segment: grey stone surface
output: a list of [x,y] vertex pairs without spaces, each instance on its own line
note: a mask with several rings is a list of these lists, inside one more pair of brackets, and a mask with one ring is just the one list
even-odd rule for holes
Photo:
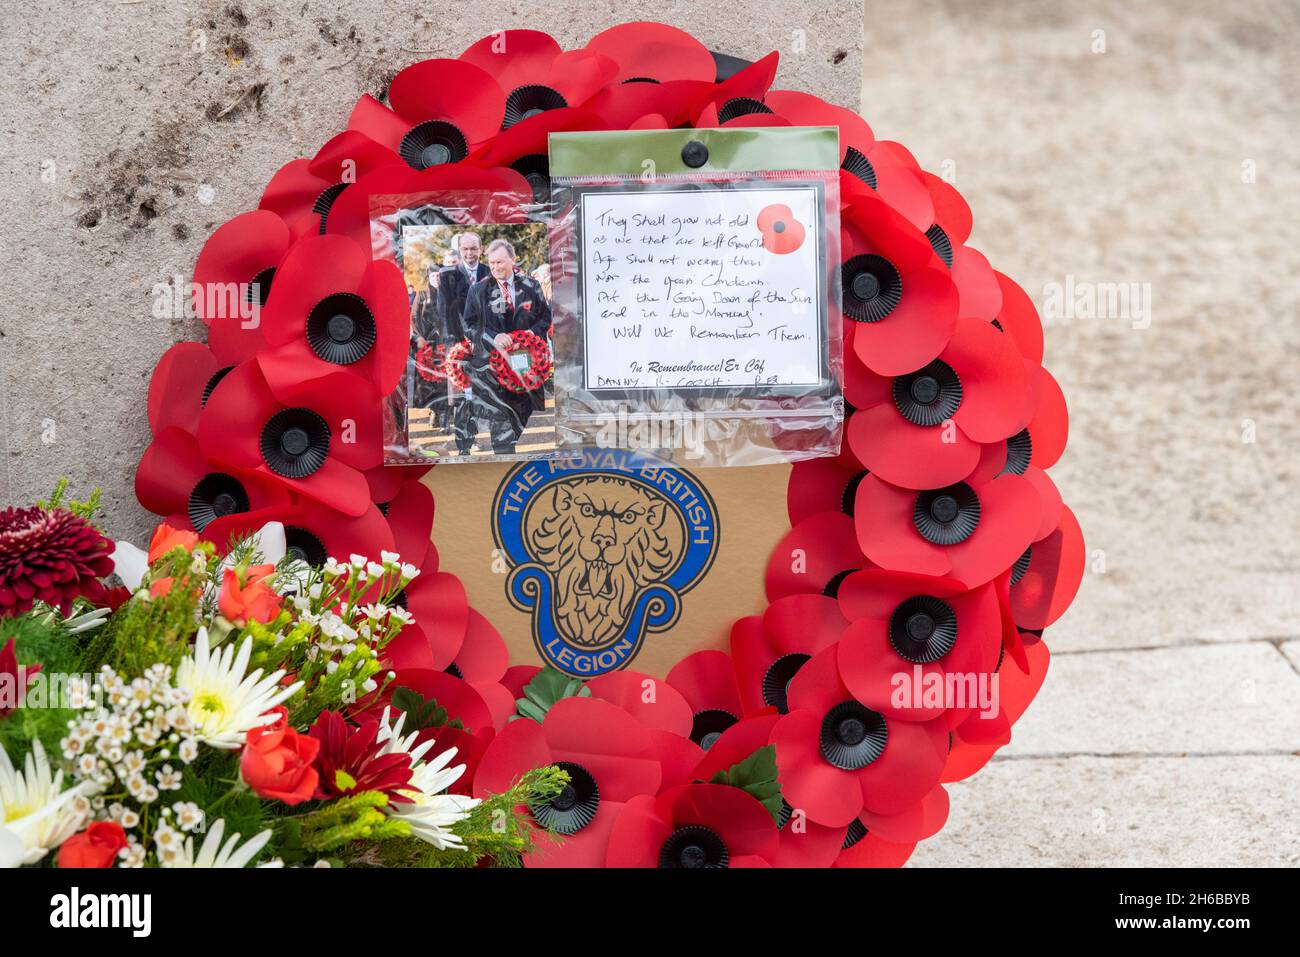
[[407,0],[271,2],[263,0],[142,0],[76,5],[39,1],[0,7],[0,83],[4,136],[0,213],[0,370],[5,460],[0,502],[26,502],[46,493],[60,474],[103,486],[106,524],[115,534],[140,540],[151,523],[131,491],[134,468],[147,443],[145,389],[152,366],[173,341],[202,338],[198,322],[151,316],[153,287],[189,275],[198,251],[213,228],[255,205],[270,175],[289,159],[311,154],[342,126],[360,93],[382,94],[395,71],[421,58],[455,55],[481,36],[509,26],[542,28],[574,47],[609,25],[653,16],[691,31],[710,47],[750,59],[781,50],[780,83],[856,107],[860,77],[863,9],[861,0],[836,0],[813,8],[787,0],[673,2],[650,8],[630,0],[498,4],[475,0],[433,5]]
[[951,786],[952,812],[943,833],[919,846],[908,866],[987,867],[997,866],[1106,867],[1297,866],[1300,862],[1300,810],[1294,798],[1300,786],[1300,759],[1274,757],[1128,758],[1073,757],[1028,761],[995,761],[974,778]]
[[[1213,0],[952,2],[891,0],[869,4],[863,110],[879,135],[904,141],[928,170],[951,166],[976,218],[972,242],[1043,305],[1049,283],[1149,283],[1151,325],[1119,317],[1058,319],[1048,327],[1047,363],[1064,388],[1071,410],[1071,446],[1053,475],[1078,517],[1098,565],[1086,578],[1078,601],[1050,636],[1053,648],[1110,648],[1295,636],[1300,613],[1296,598],[1300,561],[1300,512],[1275,506],[1295,488],[1300,464],[1300,424],[1292,381],[1300,351],[1300,289],[1292,280],[1300,267],[1300,56],[1300,7],[1282,0],[1221,4]],[[1105,52],[1093,53],[1098,31],[1104,31]],[[1244,163],[1252,163],[1255,182],[1243,182]]]
[[1261,753],[1286,756],[1300,750],[1300,676],[1271,643],[1263,641],[1150,650],[1055,655],[1040,695],[1014,728],[1012,744],[1001,753],[1012,758],[1082,754],[1189,755]]

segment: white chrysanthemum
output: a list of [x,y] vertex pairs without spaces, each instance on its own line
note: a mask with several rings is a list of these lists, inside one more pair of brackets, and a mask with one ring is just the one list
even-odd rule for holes
[[22,771],[14,769],[6,752],[0,747],[0,825],[11,835],[21,841],[23,850],[19,864],[33,864],[77,831],[85,818],[76,805],[77,798],[95,794],[95,786],[85,781],[67,790],[63,790],[63,771],[53,772],[40,740],[32,740],[32,750],[27,754]]
[[443,793],[463,775],[466,769],[464,764],[448,767],[458,752],[456,748],[450,748],[429,761],[422,760],[436,743],[432,740],[413,747],[419,732],[402,737],[405,714],[400,715],[390,726],[390,709],[386,708],[378,729],[377,738],[384,754],[405,753],[411,758],[412,775],[409,784],[401,790],[403,796],[411,799],[411,803],[388,804],[387,813],[410,824],[413,835],[439,849],[464,848],[463,840],[451,830],[452,825],[464,819],[481,801],[464,796]]
[[241,747],[247,730],[271,720],[264,714],[300,690],[304,683],[297,682],[287,687],[279,686],[285,671],[279,670],[263,678],[261,668],[245,674],[252,649],[252,638],[245,638],[237,650],[228,645],[214,653],[210,651],[206,628],[199,628],[192,654],[181,661],[176,672],[176,686],[189,692],[188,713],[194,724],[193,737],[215,748],[231,750]]
[[272,833],[270,829],[262,831],[239,847],[240,836],[236,834],[223,844],[224,820],[218,819],[206,835],[196,856],[193,849],[193,837],[187,837],[173,860],[161,866],[179,868],[244,868],[266,844]]

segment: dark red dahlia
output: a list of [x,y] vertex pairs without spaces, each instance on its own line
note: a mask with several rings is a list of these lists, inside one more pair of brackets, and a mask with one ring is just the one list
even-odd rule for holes
[[333,799],[364,791],[380,791],[397,803],[409,803],[409,799],[399,792],[409,784],[411,776],[410,755],[403,753],[382,754],[378,736],[379,722],[373,718],[364,719],[357,725],[350,724],[337,712],[322,711],[307,733],[322,744],[314,764],[320,779],[314,796],[319,799]]
[[64,509],[18,508],[10,507],[0,513],[0,617],[14,616],[30,610],[36,601],[43,602],[67,614],[74,599],[83,595],[95,598],[102,587],[97,578],[112,572],[112,542],[86,520]]

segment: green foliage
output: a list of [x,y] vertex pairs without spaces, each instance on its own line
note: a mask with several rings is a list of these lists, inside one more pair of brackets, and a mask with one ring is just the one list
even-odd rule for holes
[[[76,670],[81,651],[77,636],[69,634],[60,616],[54,612],[28,614],[0,620],[0,649],[14,639],[16,657],[19,664],[27,666],[41,665],[41,673],[33,678],[29,690],[33,696],[41,692],[42,686],[57,694],[58,687],[50,683],[51,676],[67,674]],[[66,724],[73,712],[67,709],[47,707],[23,707],[0,721],[0,745],[13,755],[25,753],[34,739],[39,739],[51,755],[59,753],[58,742],[66,732]]]
[[37,507],[47,510],[64,509],[88,521],[92,521],[100,506],[101,492],[99,488],[94,488],[85,502],[64,499],[70,480],[66,477],[61,477],[57,482],[49,499],[36,502]]
[[782,799],[778,775],[775,746],[769,744],[754,751],[749,757],[725,770],[717,772],[708,783],[734,786],[752,795],[771,813],[775,821],[779,821]]
[[512,721],[519,717],[528,718],[541,723],[551,707],[560,700],[571,697],[590,697],[591,692],[580,679],[568,676],[547,665],[524,687],[524,697],[516,700],[518,715],[510,717]]
[[459,718],[450,718],[446,709],[440,706],[434,698],[425,699],[418,691],[402,686],[394,690],[391,699],[393,709],[406,715],[403,727],[404,734],[427,729],[447,726],[468,731]]
[[410,823],[387,816],[383,810],[388,804],[388,796],[376,791],[362,791],[323,805],[303,815],[283,818],[277,823],[273,841],[281,857],[289,864],[300,855],[314,856],[324,852],[340,850],[357,841],[382,842],[410,838]]
[[[196,613],[206,581],[206,571],[195,572],[195,556],[178,547],[152,565],[146,582],[155,583],[170,577],[170,584],[163,593],[146,600],[131,600],[121,607],[91,641],[82,660],[82,670],[94,671],[106,663],[122,674],[138,675],[157,662],[175,667],[189,650],[197,628]],[[209,557],[211,546],[203,543],[196,548]]]

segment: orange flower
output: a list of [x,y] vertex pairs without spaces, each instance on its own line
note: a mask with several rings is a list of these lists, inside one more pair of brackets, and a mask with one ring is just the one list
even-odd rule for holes
[[149,586],[149,593],[151,598],[156,598],[164,596],[168,594],[174,582],[173,576],[165,576],[152,581]]
[[115,822],[99,821],[90,824],[85,830],[70,837],[60,846],[57,865],[61,868],[106,868],[111,867],[119,851],[128,844],[122,825]]
[[312,765],[320,749],[320,742],[314,738],[297,733],[287,722],[287,711],[282,705],[272,709],[277,716],[272,723],[252,728],[247,732],[246,745],[241,756],[241,773],[245,781],[258,796],[271,800],[279,800],[292,806],[311,798],[318,784],[318,773]]
[[[279,614],[282,599],[272,591],[264,581],[269,572],[262,571],[255,576],[250,574],[246,583],[242,584],[238,573],[233,569],[225,569],[218,604],[221,614],[236,625],[245,625],[248,621],[269,622]],[[269,566],[254,566],[250,571],[264,569]]]
[[179,530],[162,523],[157,527],[150,543],[147,559],[151,566],[158,558],[179,547],[183,548],[187,551],[191,551],[198,542],[198,536],[195,532]]

